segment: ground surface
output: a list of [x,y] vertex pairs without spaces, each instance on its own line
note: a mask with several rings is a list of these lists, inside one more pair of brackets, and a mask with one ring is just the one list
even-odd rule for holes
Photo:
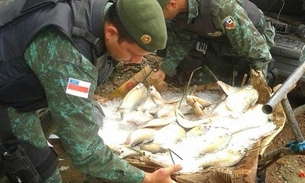
[[[305,182],[305,177],[299,177],[300,173],[305,172],[305,156],[299,155],[293,155],[289,156],[285,156],[274,163],[267,168],[267,174],[266,183],[300,183]],[[74,168],[65,152],[58,147],[59,158],[60,157],[59,163],[59,167],[62,171],[61,172],[63,179],[65,183],[79,183],[83,182],[90,183],[102,182],[95,179],[91,179],[78,171]],[[120,67],[115,71],[113,75],[108,81],[108,82],[97,90],[97,95],[103,95],[108,93],[112,91],[117,87],[122,85],[126,79],[131,77],[134,74],[141,69],[137,66],[127,67],[118,66]],[[295,137],[294,136],[290,127],[287,123],[284,128],[281,132],[273,141],[268,148],[267,151],[282,147]],[[298,91],[302,90],[301,85],[291,92],[290,92],[288,96],[292,107],[294,108],[301,105],[305,103],[304,97],[300,96]],[[296,116],[298,121],[299,126],[303,134],[305,135],[305,114],[300,115]],[[283,78],[278,81],[278,83],[282,83],[285,78]]]

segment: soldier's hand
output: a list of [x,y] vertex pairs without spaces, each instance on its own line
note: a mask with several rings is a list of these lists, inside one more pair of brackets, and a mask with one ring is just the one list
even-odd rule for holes
[[167,168],[162,168],[157,170],[152,173],[146,173],[143,183],[173,183],[176,182],[172,180],[170,176],[175,172],[181,171],[182,167],[181,165],[172,165],[174,166],[165,167]]
[[166,90],[168,85],[164,81],[165,77],[165,73],[161,70],[159,69],[158,71],[154,72],[153,72],[149,75],[148,79],[151,85],[154,85],[156,89],[160,92],[164,91]]
[[264,75],[263,71],[259,70],[256,70],[256,71],[259,75],[261,79],[265,81],[266,76]]

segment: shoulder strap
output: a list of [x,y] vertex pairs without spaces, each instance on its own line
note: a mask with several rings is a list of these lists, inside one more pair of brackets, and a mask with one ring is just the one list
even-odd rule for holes
[[[81,37],[83,38],[93,46],[92,54],[93,58],[93,64],[97,66],[97,58],[101,56],[105,53],[104,48],[104,44],[102,40],[96,35],[93,34],[94,30],[92,30],[93,32],[88,31],[87,24],[88,24],[87,19],[86,12],[90,5],[89,6],[88,0],[82,0],[78,1],[74,1],[75,6],[73,8],[75,12],[74,20],[74,24],[72,28],[72,35],[76,37]],[[92,12],[91,23],[95,22],[98,23],[102,23],[103,21],[103,16],[101,16],[101,12],[100,11],[96,11],[96,8],[92,10]],[[111,0],[97,0],[93,3],[96,3],[95,6],[100,6],[104,7],[107,2],[111,2]],[[95,0],[92,0],[92,4],[93,2]],[[93,29],[93,24],[91,28]],[[102,12],[104,11],[103,9]]]
[[99,38],[97,38],[91,33],[85,29],[86,25],[86,19],[85,21],[86,14],[85,16],[86,10],[87,5],[88,7],[88,1],[82,0],[80,1],[75,1],[76,5],[77,4],[76,8],[75,23],[72,29],[72,35],[85,38],[86,40],[94,45],[98,44]]

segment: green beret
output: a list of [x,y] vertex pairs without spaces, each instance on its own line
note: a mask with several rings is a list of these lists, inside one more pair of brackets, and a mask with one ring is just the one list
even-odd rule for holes
[[163,13],[161,8],[157,1],[153,0],[117,0],[117,10],[120,19],[122,23],[126,30],[135,42],[140,45],[144,49],[150,52],[152,51],[164,49],[166,45],[167,37],[167,33],[165,21]]
[[169,1],[170,0],[157,0],[162,8],[163,10],[165,8]]

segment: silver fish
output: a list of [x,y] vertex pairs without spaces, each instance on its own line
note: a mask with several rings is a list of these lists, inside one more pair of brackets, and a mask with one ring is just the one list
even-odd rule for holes
[[202,107],[203,108],[210,106],[212,104],[211,102],[199,97],[192,95],[186,95],[186,103],[190,105],[191,106],[193,106],[195,102],[198,102]]
[[226,105],[229,110],[233,110],[243,112],[245,112],[249,107],[254,105],[258,99],[258,97],[259,95],[257,90],[253,88],[253,86],[249,84],[241,87],[237,87],[231,86],[220,81],[217,81],[217,83],[227,95],[228,96],[226,100]]
[[202,118],[198,120],[194,121],[190,121],[186,119],[185,118],[185,117],[179,109],[176,109],[175,111],[177,122],[180,126],[186,129],[190,129],[196,126],[203,124],[207,124],[207,126],[210,122],[211,124],[211,118]]
[[200,165],[200,167],[204,168],[221,166],[226,167],[233,166],[240,162],[244,157],[246,153],[243,151],[242,150],[238,151],[233,151],[228,149],[224,149],[224,150],[213,153],[207,154],[198,160]]
[[155,117],[149,113],[148,112],[138,111],[133,110],[125,113],[124,113],[123,117],[125,117],[120,121],[123,122],[133,123],[136,124],[138,126],[146,124],[147,122],[152,120],[156,118]]
[[149,94],[155,98],[153,99],[157,99],[164,100],[162,97],[162,96],[156,89],[152,84],[150,87],[149,85],[148,92]]
[[209,130],[204,134],[200,144],[203,148],[200,152],[199,154],[213,153],[214,152],[221,150],[226,147],[227,147],[233,136],[234,135],[235,135],[238,133],[244,132],[248,130],[253,130],[251,129],[259,128],[259,126],[248,126],[250,127],[245,126],[240,128],[235,129],[231,129],[223,127],[219,127],[215,126],[212,125]]
[[175,116],[175,112],[174,112],[176,108],[176,105],[172,104],[163,104],[165,105],[161,105],[163,106],[159,108],[154,115],[158,118],[168,117],[173,116]]
[[146,123],[139,126],[138,128],[142,128],[155,127],[162,127],[167,125],[171,123],[176,121],[176,117],[174,116],[170,116],[168,117],[160,118],[156,118],[151,120]]
[[224,100],[222,100],[217,103],[210,106],[204,109],[203,111],[206,116],[214,117],[218,116],[234,118],[239,118],[242,114],[241,112],[237,111],[232,111],[228,109],[226,105],[226,101]]
[[155,133],[154,139],[153,143],[155,143],[163,145],[173,144],[174,143],[181,139],[181,138],[186,136],[186,131],[176,123],[171,123],[168,125],[163,127]]
[[163,98],[161,94],[158,92],[154,86],[150,86],[148,90],[148,92],[152,97],[153,100],[158,104],[171,104],[179,102],[182,99],[178,99],[170,100],[170,101]]
[[142,129],[138,129],[130,133],[130,134],[127,138],[125,142],[125,145],[132,147],[141,143],[149,142],[154,140],[155,133],[158,131],[156,129],[148,128],[140,128]]
[[209,130],[211,126],[209,125],[201,124],[199,125],[194,127],[187,132],[187,138],[192,138],[200,136],[204,134]]
[[161,146],[160,144],[151,142],[151,143],[140,144],[140,146],[139,144],[141,150],[143,150],[153,153],[153,154],[158,153],[163,153],[167,151],[167,150],[162,147]]
[[151,154],[151,152],[139,149],[138,147],[131,148],[123,145],[108,145],[113,152],[118,156],[121,158],[125,158],[133,156],[148,156],[148,158]]
[[221,88],[226,95],[229,95],[238,91],[242,88],[241,87],[237,87],[229,85],[221,81],[217,81],[218,86]]
[[147,99],[148,94],[147,89],[143,83],[139,83],[139,84],[135,86],[132,90],[131,89],[123,99],[121,104],[119,108],[121,110],[131,110],[135,108],[142,102]]
[[204,148],[198,153],[201,155],[208,153],[212,153],[220,150],[227,146],[232,136],[232,134],[228,132],[228,130],[223,128],[219,128],[211,127],[201,138],[197,139],[201,143],[199,143],[202,148]]
[[148,93],[146,100],[140,104],[137,108],[138,111],[144,111],[142,112],[150,111],[148,112],[156,111],[160,108],[160,104],[158,104],[153,100],[152,96]]
[[199,117],[204,116],[206,115],[204,109],[205,109],[199,102],[195,101],[193,104],[193,110],[195,114]]
[[245,112],[249,107],[254,106],[254,105],[258,99],[259,95],[258,91],[255,89],[254,89],[252,85],[246,85],[239,90],[235,92],[230,94],[225,101],[226,103],[226,107],[230,110],[232,111]]

